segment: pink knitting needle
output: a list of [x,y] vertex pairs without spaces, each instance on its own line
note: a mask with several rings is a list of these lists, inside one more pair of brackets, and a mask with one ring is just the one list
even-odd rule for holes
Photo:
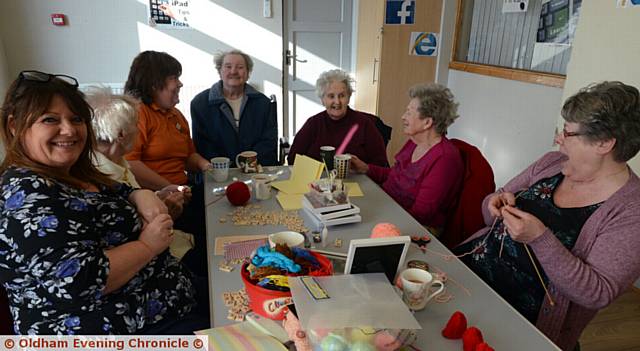
[[344,139],[336,151],[336,155],[338,155],[343,154],[343,153],[357,130],[358,130],[359,126],[358,124],[354,124],[350,129],[346,135]]

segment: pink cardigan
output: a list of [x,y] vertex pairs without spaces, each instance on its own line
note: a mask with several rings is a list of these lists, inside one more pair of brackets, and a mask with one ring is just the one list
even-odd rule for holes
[[369,163],[368,176],[377,183],[382,185],[383,190],[388,194],[417,220],[421,223],[436,229],[443,229],[449,212],[453,210],[453,206],[459,193],[464,175],[464,164],[459,150],[450,140],[443,136],[441,141],[432,147],[428,152],[415,162],[411,161],[412,155],[417,145],[409,139],[395,157],[396,161],[393,167],[380,167]]
[[[640,275],[640,178],[632,171],[627,183],[602,204],[586,221],[572,251],[568,251],[550,230],[546,230],[541,236],[529,243],[550,281],[549,289],[556,306],[551,306],[546,298],[541,308],[536,325],[548,337],[564,350],[571,350],[578,340],[582,331],[593,318],[598,310],[610,304],[630,286]],[[566,156],[558,152],[550,152],[531,165],[497,192],[515,192],[530,186],[539,180],[559,173]],[[489,227],[493,222],[493,218],[488,211],[487,203],[492,193],[483,200],[483,213],[485,222]],[[490,228],[486,227],[467,240],[471,240],[485,234]]]

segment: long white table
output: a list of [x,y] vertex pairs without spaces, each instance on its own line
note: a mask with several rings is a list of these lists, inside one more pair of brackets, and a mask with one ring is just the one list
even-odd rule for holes
[[[445,303],[430,302],[424,310],[415,313],[416,318],[422,327],[419,331],[416,346],[431,350],[462,350],[462,340],[449,340],[441,336],[441,331],[453,312],[459,310],[465,314],[470,326],[477,326],[482,332],[485,340],[496,350],[560,350],[553,343],[456,258],[446,260],[435,254],[423,253],[412,245],[406,260],[419,259],[425,261],[431,266],[431,271],[443,270],[450,279],[446,284],[446,292],[452,295],[453,299]],[[214,202],[218,197],[212,193],[212,188],[225,185],[214,181],[210,173],[205,178],[205,196],[207,228],[207,240],[212,326],[221,326],[235,322],[226,319],[228,310],[221,298],[223,292],[240,290],[243,286],[238,268],[229,273],[218,270],[218,266],[224,257],[213,255],[216,237],[237,235],[266,234],[283,230],[284,226],[237,226],[229,221],[222,223],[218,220],[236,209],[225,199]],[[329,227],[329,244],[321,250],[346,254],[351,239],[367,238],[375,224],[382,222],[394,223],[404,235],[422,234],[426,232],[423,226],[414,219],[385,193],[380,187],[364,175],[351,175],[347,181],[358,181],[365,197],[353,197],[349,199],[361,209],[362,223]],[[260,204],[262,210],[279,210],[280,206],[275,198],[275,189],[270,200],[256,201],[253,197],[249,204]],[[449,254],[449,250],[433,237],[427,247],[432,251]],[[235,176],[242,180],[250,178],[232,169],[230,173],[231,177]],[[337,248],[332,245],[335,238],[342,238],[342,247]],[[267,168],[266,173],[273,173],[275,169]],[[454,281],[468,289],[469,294]]]

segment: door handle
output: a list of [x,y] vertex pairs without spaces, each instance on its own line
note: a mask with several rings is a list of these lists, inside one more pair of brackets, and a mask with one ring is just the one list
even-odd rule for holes
[[376,71],[377,65],[379,61],[377,58],[374,58],[373,63],[373,71],[372,80],[372,84],[375,84],[377,81],[376,77],[377,77]]
[[301,63],[305,63],[307,62],[306,58],[305,60],[298,59],[297,56],[298,55],[292,55],[290,50],[286,50],[286,57],[285,55],[287,65],[291,65],[291,59],[293,59],[297,62]]

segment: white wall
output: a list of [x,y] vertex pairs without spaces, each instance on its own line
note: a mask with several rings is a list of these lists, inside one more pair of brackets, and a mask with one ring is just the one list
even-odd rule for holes
[[[48,72],[65,73],[74,76],[82,83],[106,83],[123,84],[126,79],[131,61],[141,50],[167,51],[183,64],[181,103],[177,107],[188,117],[190,98],[219,79],[213,67],[212,56],[216,51],[233,47],[243,50],[254,58],[255,66],[250,82],[267,95],[276,94],[281,102],[281,51],[282,13],[280,0],[273,1],[273,18],[262,18],[262,0],[191,0],[194,13],[191,18],[192,29],[182,30],[153,28],[147,25],[146,0],[102,0],[98,1],[76,0],[43,1],[39,0],[2,0],[4,17],[0,23],[0,35],[4,40],[9,77],[15,77],[22,69],[36,69]],[[49,17],[53,12],[66,14],[69,25],[61,27],[53,26]]]
[[460,117],[449,129],[449,137],[462,139],[478,147],[493,167],[497,187],[502,185],[543,154],[552,148],[555,127],[561,104],[562,89],[508,80],[454,70],[449,71],[448,86],[460,103],[459,110]]
[[[640,6],[625,8],[616,8],[616,1],[585,1],[582,6],[579,24],[577,28],[572,57],[568,66],[567,77],[564,90],[564,98],[571,96],[581,88],[593,82],[608,80],[619,80],[640,89]],[[636,173],[640,173],[640,156],[637,155],[630,163]]]

